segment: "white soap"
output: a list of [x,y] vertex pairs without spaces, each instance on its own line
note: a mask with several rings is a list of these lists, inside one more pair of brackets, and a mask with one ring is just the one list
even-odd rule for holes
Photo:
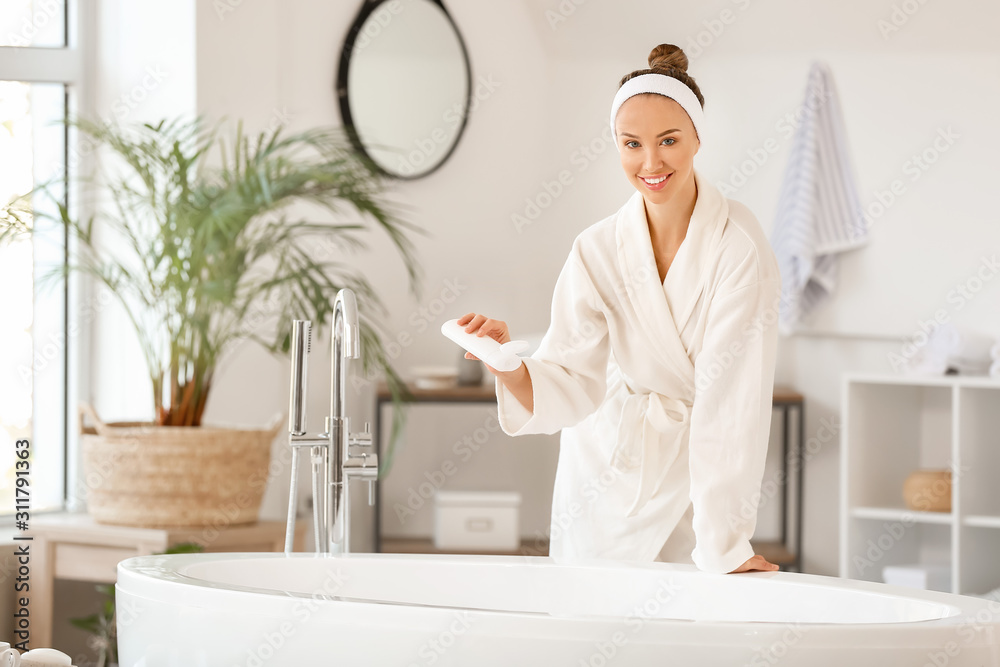
[[31,650],[21,655],[20,663],[22,667],[51,667],[72,666],[72,661],[70,657],[61,651],[49,648],[40,648]]
[[522,362],[517,354],[527,349],[529,345],[526,341],[514,340],[501,344],[488,336],[478,336],[473,333],[467,333],[464,326],[458,324],[458,319],[454,319],[445,322],[441,327],[441,332],[447,337],[491,367],[502,372],[508,372],[516,370]]

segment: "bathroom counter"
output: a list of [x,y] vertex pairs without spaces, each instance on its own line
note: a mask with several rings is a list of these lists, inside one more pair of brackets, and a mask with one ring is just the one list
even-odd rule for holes
[[[102,583],[116,583],[118,562],[127,558],[160,553],[177,544],[192,542],[202,545],[208,552],[275,552],[284,550],[285,521],[260,521],[253,524],[192,527],[146,528],[99,524],[87,513],[60,512],[32,516],[29,541],[18,542],[30,549],[30,647],[51,646],[55,579],[64,579]],[[302,551],[307,525],[304,520],[296,525],[295,550]]]

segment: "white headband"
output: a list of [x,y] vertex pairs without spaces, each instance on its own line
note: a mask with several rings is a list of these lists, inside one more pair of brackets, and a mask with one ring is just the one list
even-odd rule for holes
[[647,73],[628,80],[619,89],[614,99],[610,117],[610,124],[617,149],[621,152],[621,147],[618,143],[615,122],[617,114],[622,104],[628,99],[638,94],[649,93],[659,94],[674,100],[685,110],[690,118],[701,143],[703,139],[701,129],[704,125],[704,114],[700,102],[691,89],[678,79],[663,74],[653,73]]

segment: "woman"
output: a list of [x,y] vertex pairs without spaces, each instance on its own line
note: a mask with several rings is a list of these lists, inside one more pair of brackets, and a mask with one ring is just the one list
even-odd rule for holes
[[[699,569],[721,573],[778,569],[752,550],[749,540],[754,530],[770,425],[780,280],[776,259],[757,220],[743,204],[728,200],[692,168],[704,128],[701,93],[686,72],[688,58],[674,45],[658,45],[649,56],[650,68],[624,76],[612,107],[611,124],[625,174],[637,191],[619,211],[579,233],[554,288],[550,326],[537,352],[510,373],[495,370],[500,425],[508,435],[562,432],[552,511],[550,554],[555,557],[597,557],[694,563]],[[459,320],[467,330],[505,342],[510,339],[506,323],[471,312]]]

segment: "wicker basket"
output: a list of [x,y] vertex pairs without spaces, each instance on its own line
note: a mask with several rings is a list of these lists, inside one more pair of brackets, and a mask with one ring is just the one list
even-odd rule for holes
[[84,414],[95,424],[95,428],[82,428],[81,452],[88,511],[98,523],[154,528],[177,526],[224,526],[256,522],[268,478],[271,447],[282,420],[265,429],[234,429],[202,426],[194,427],[158,426],[146,423],[118,422],[107,424],[100,420],[91,406],[81,404],[81,427]]
[[905,479],[903,489],[903,497],[907,507],[912,510],[934,512],[950,512],[952,505],[952,476],[950,470],[924,469],[915,471]]

